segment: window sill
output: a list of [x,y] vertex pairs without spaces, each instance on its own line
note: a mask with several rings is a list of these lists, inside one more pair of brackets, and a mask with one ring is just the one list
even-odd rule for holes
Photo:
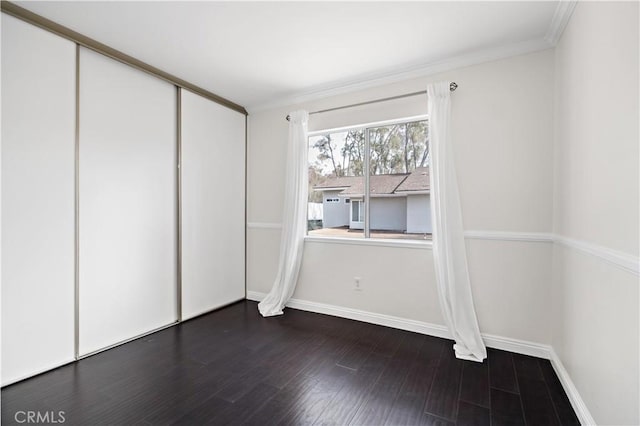
[[432,241],[409,240],[393,239],[379,239],[371,238],[367,239],[363,238],[327,237],[321,236],[305,236],[304,241],[307,243],[321,243],[366,246],[396,247],[417,249],[430,250],[432,249]]

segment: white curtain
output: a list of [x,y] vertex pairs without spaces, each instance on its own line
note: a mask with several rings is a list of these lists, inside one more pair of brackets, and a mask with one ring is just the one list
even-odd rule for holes
[[445,321],[455,341],[454,350],[457,358],[482,362],[486,357],[486,349],[481,337],[474,307],[468,270],[460,202],[449,129],[450,125],[450,82],[441,82],[427,85],[429,123],[431,210],[433,225],[433,254],[440,302]]
[[277,275],[271,291],[258,305],[258,309],[263,316],[282,315],[284,306],[293,294],[297,281],[302,259],[304,240],[307,228],[307,199],[308,195],[307,134],[308,113],[303,110],[290,113],[288,146],[287,151],[285,192],[283,216],[283,225],[280,246],[280,255]]

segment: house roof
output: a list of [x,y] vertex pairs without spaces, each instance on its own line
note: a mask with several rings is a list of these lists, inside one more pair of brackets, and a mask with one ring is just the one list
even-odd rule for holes
[[314,189],[319,190],[342,189],[347,188],[355,184],[359,181],[362,182],[362,176],[347,176],[345,177],[330,177],[324,182],[320,184],[314,186]]
[[[396,188],[407,178],[407,174],[390,174],[386,175],[373,175],[370,179],[370,195],[388,195],[393,194]],[[360,178],[352,185],[341,192],[341,195],[364,195],[364,179]]]
[[[429,176],[427,167],[416,168],[412,173],[377,175],[370,176],[370,195],[392,195],[394,194],[405,195],[408,193],[423,192],[429,192]],[[364,193],[364,180],[362,176],[349,176],[345,177],[332,177],[327,179],[324,183],[314,186],[314,189],[322,191],[343,189],[338,195],[345,196],[362,196]]]
[[418,167],[399,185],[395,192],[398,193],[398,192],[407,193],[421,191],[419,192],[430,191],[430,186],[429,167]]

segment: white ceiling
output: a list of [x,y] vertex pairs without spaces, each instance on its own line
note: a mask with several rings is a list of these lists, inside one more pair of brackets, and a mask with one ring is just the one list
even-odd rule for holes
[[465,57],[482,59],[482,52],[538,50],[552,45],[544,40],[551,28],[558,2],[182,2],[148,2],[17,2],[21,6],[239,104],[251,109],[318,92],[374,80],[404,72],[427,69],[435,64]]

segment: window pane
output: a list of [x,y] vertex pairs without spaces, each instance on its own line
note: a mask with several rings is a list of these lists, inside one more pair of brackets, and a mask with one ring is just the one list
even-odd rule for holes
[[354,201],[352,204],[352,221],[358,221],[359,219],[359,208],[360,204],[358,201]]
[[376,238],[431,239],[430,199],[428,165],[427,120],[417,122],[397,124],[369,129],[370,159],[370,181],[369,185],[370,205],[370,237]]
[[364,211],[361,204],[354,202],[353,198],[362,200],[364,188],[364,179],[363,175],[365,142],[363,130],[352,130],[309,137],[309,186],[308,209],[308,235],[356,237],[363,237],[364,221],[363,217]]

